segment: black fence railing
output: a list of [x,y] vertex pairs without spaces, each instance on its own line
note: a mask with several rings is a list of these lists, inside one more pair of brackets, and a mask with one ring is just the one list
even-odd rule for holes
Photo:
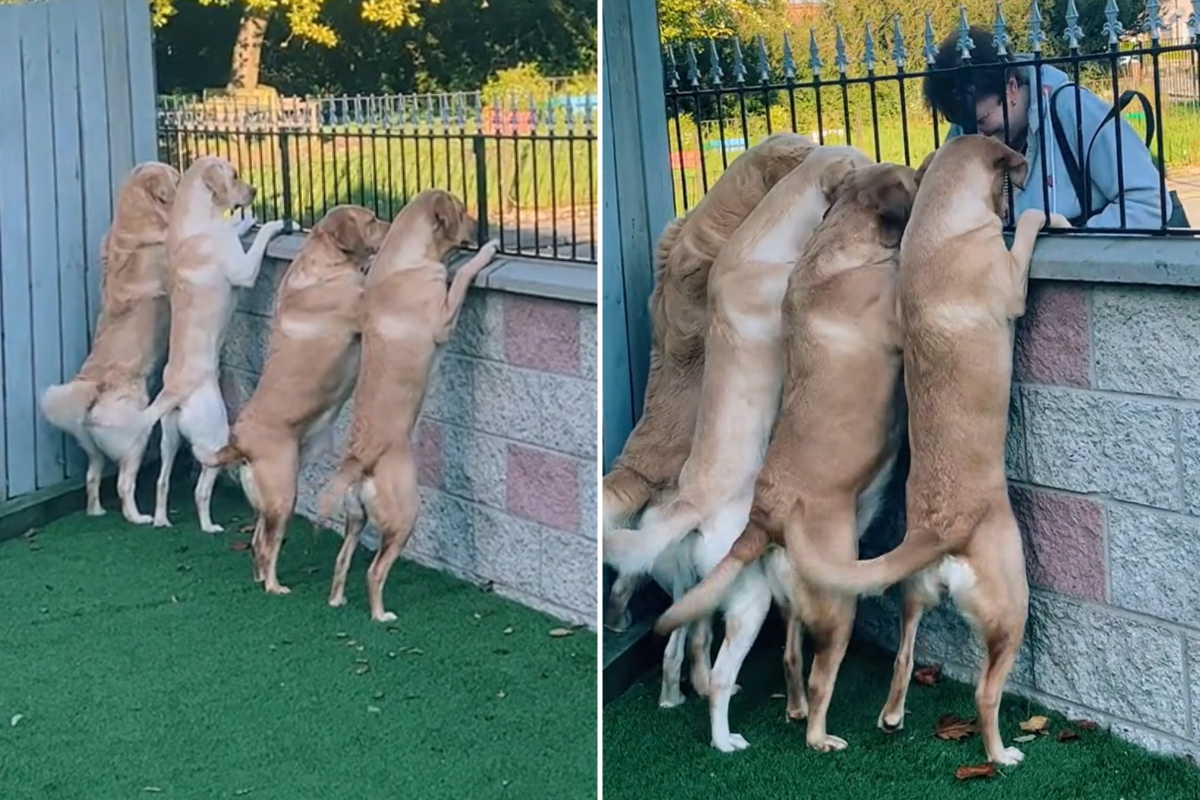
[[[1065,31],[1051,49],[1036,0],[1023,24],[1022,49],[999,10],[988,30],[969,25],[965,8],[939,37],[929,13],[922,33],[902,30],[898,16],[884,31],[867,25],[862,39],[849,44],[841,26],[828,25],[825,37],[810,29],[807,61],[798,64],[789,37],[784,35],[781,54],[773,59],[761,37],[743,51],[743,41],[716,41],[665,48],[664,59],[666,114],[677,213],[691,209],[738,153],[774,132],[792,130],[823,144],[851,144],[877,160],[917,165],[952,134],[976,131],[1000,137],[1029,156],[1031,167],[1024,189],[1008,192],[1008,221],[1030,206],[1061,213],[1088,232],[1152,235],[1195,235],[1200,216],[1200,39],[1166,40],[1157,0],[1149,0],[1141,16],[1145,31],[1132,38],[1121,27],[1116,0],[1107,0],[1101,44],[1084,53],[1075,0],[1068,0]],[[941,84],[960,112],[953,121],[926,104],[922,88],[927,77]],[[1028,104],[1028,112],[1009,114],[1009,102],[976,105],[995,85],[997,71],[1016,102]],[[1063,138],[1056,138],[1049,114],[1052,97]],[[906,47],[906,34],[923,43],[918,53]],[[1117,105],[1123,107],[1102,125],[1100,119]],[[1115,136],[1117,116],[1125,134]]]
[[479,221],[479,239],[497,238],[505,254],[593,263],[596,259],[597,223],[596,98],[505,99],[487,103],[477,94],[324,98],[282,98],[268,103],[162,98],[158,110],[159,158],[184,170],[197,156],[216,155],[230,160],[258,191],[253,211],[259,219],[284,219],[301,228],[310,228],[328,209],[342,202],[364,205],[390,220],[414,194],[429,188],[443,188],[459,195]]

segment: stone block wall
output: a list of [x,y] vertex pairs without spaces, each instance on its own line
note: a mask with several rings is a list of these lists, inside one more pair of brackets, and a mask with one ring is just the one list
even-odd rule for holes
[[[596,305],[543,299],[487,289],[471,289],[456,332],[441,359],[425,402],[417,443],[422,504],[416,530],[403,555],[478,583],[489,582],[498,592],[567,621],[596,627],[597,394]],[[275,288],[287,262],[268,258],[256,287],[242,296],[229,331],[223,359],[223,388],[232,418],[256,386],[265,354]],[[298,512],[310,517],[344,446],[352,402],[338,419],[334,454],[303,467]],[[368,528],[362,541],[374,549],[374,533]],[[363,564],[357,565],[350,579],[363,580]]]
[[[1027,315],[1019,325],[1007,459],[1011,494],[1024,538],[1032,595],[1025,642],[1008,688],[1066,712],[1112,725],[1115,731],[1154,750],[1200,754],[1200,579],[1200,290],[1045,281],[1032,285]],[[974,683],[981,650],[948,601],[922,621],[917,660],[944,663],[951,674]],[[859,632],[895,649],[898,637],[898,597],[889,595],[861,602]]]

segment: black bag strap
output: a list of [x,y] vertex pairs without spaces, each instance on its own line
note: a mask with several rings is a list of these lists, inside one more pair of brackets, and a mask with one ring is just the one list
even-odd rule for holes
[[1089,217],[1088,208],[1090,204],[1090,193],[1085,185],[1085,181],[1076,156],[1072,150],[1057,110],[1057,97],[1065,89],[1075,84],[1067,83],[1057,88],[1051,95],[1049,102],[1049,114],[1053,133],[1064,163],[1067,173],[1080,205],[1081,213],[1075,220],[1071,220],[1072,224],[1078,227]]

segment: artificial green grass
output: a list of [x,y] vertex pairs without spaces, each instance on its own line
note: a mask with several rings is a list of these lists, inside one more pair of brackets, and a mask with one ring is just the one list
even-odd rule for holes
[[193,508],[178,500],[171,530],[129,526],[113,511],[101,519],[71,515],[28,537],[0,544],[0,798],[7,800],[103,800],[145,797],[325,800],[388,798],[583,798],[596,793],[596,635],[581,629],[561,638],[548,635],[563,624],[471,585],[402,560],[393,569],[385,597],[400,619],[386,626],[369,620],[363,579],[366,557],[355,559],[344,608],[331,609],[325,603],[338,537],[295,522],[281,556],[280,578],[293,592],[287,597],[268,596],[251,579],[249,553],[230,548],[249,536],[237,528],[251,519],[240,500],[223,496],[213,510],[227,532],[216,537],[200,533]]
[[876,718],[888,692],[891,659],[870,649],[852,651],[841,670],[829,712],[829,732],[850,742],[847,751],[823,754],[805,748],[805,722],[785,722],[781,649],[765,648],[750,654],[738,679],[743,690],[731,700],[730,727],[751,742],[747,750],[726,755],[709,746],[708,702],[691,695],[683,707],[658,709],[658,672],[606,706],[603,718],[603,784],[605,800],[656,798],[711,800],[718,797],[832,800],[922,800],[1003,798],[1011,800],[1169,800],[1200,797],[1200,770],[1180,759],[1153,756],[1101,730],[1079,730],[1079,739],[1060,743],[1055,734],[1069,722],[1020,698],[1006,697],[1001,707],[1001,727],[1007,745],[1019,734],[1019,722],[1038,712],[1052,719],[1051,734],[1018,746],[1026,753],[1023,764],[1000,768],[996,777],[957,781],[956,768],[986,761],[979,736],[955,742],[937,739],[933,734],[941,714],[975,717],[972,687],[944,680],[932,688],[914,684],[909,690],[905,730],[889,737],[875,728]]

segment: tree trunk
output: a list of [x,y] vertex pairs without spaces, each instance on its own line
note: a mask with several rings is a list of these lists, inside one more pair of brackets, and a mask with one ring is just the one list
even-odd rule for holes
[[242,14],[237,37],[233,51],[230,76],[227,89],[232,90],[257,88],[259,83],[262,49],[268,22],[267,18],[249,9],[245,9]]

